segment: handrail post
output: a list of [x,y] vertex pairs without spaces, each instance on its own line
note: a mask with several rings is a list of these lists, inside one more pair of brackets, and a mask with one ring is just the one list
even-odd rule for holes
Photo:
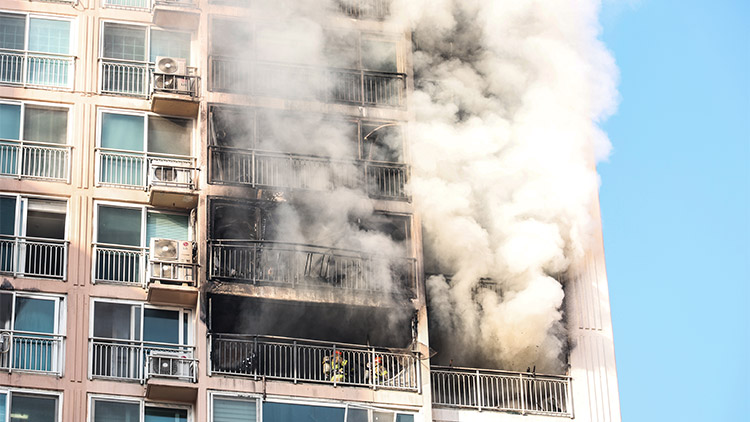
[[19,144],[18,149],[16,160],[16,165],[17,179],[21,179],[23,176],[23,157],[25,150],[24,142],[23,140],[19,140]]
[[[338,386],[337,385],[336,369],[334,367],[334,361],[336,358],[336,345],[334,342],[333,347],[333,353],[331,357],[331,361],[330,363],[331,369],[331,373],[330,378],[333,382],[334,387]],[[343,361],[343,356],[342,359]]]
[[9,374],[13,372],[12,371],[14,366],[14,345],[15,347],[14,331],[10,330],[12,331],[9,331],[9,338],[10,344],[8,352],[9,354],[9,359],[8,370]]
[[62,277],[62,281],[67,281],[67,274],[68,252],[69,250],[67,241],[64,241],[62,247],[63,245],[63,256]]
[[416,375],[417,379],[416,380],[418,392],[420,394],[422,394],[422,383],[421,378],[422,374],[421,361],[421,352],[417,351],[416,354],[416,359],[415,363],[416,367]]
[[251,153],[251,173],[250,178],[252,187],[255,188],[257,183],[256,176],[256,162],[257,158],[254,149]]
[[294,384],[297,384],[298,376],[298,349],[297,342],[295,339],[293,342],[293,379]]
[[256,362],[253,363],[253,368],[254,378],[257,382],[258,376],[258,370],[260,366],[260,355],[258,352],[258,340],[257,336],[253,336],[253,349],[251,355],[251,357],[254,353]]
[[143,342],[141,341],[139,345],[139,355],[138,360],[139,364],[138,369],[139,373],[138,375],[140,383],[142,384],[146,381],[148,371],[146,367],[146,362],[144,362],[145,356],[145,347]]
[[480,384],[480,375],[479,370],[476,370],[475,375],[475,398],[478,409],[480,411],[482,410],[482,406],[480,390],[481,389]]
[[[213,374],[212,369],[214,364],[213,347],[213,334],[209,332],[208,336],[207,365],[207,374],[210,378]],[[198,368],[196,366],[196,373]]]
[[526,413],[526,397],[524,384],[523,373],[519,373],[520,398],[521,411],[524,416]]
[[369,366],[369,373],[370,383],[373,390],[377,389],[374,382],[376,374],[374,372],[375,366],[374,368],[375,356],[375,349],[371,347],[370,350],[371,350]]

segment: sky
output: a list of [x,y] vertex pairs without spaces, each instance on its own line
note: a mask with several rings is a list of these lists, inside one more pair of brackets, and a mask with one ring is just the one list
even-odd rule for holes
[[601,15],[602,39],[613,54],[620,70],[620,102],[618,111],[603,124],[614,146],[608,161],[597,166],[601,177],[600,194],[623,421],[746,421],[750,412],[749,328],[750,282],[750,196],[750,0],[709,0],[604,0]]

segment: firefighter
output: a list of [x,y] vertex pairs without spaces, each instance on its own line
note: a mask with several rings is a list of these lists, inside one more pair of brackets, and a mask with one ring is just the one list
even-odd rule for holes
[[330,357],[326,356],[323,361],[323,372],[326,377],[330,377],[330,381],[335,382],[341,382],[345,381],[345,378],[348,361],[343,358],[341,351],[337,351]]
[[382,357],[378,356],[374,358],[372,365],[368,362],[368,377],[371,373],[373,377],[373,382],[377,383],[383,381],[387,378],[388,372],[385,368],[382,363]]

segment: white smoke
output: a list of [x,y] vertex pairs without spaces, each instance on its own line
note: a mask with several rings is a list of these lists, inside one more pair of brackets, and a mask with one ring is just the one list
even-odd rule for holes
[[540,371],[554,372],[564,370],[563,288],[560,279],[572,261],[581,256],[592,239],[592,202],[597,196],[598,181],[594,160],[606,158],[611,144],[596,124],[615,109],[617,72],[613,59],[598,39],[600,31],[597,20],[599,1],[520,0],[516,1],[467,0],[396,0],[392,5],[390,23],[415,30],[414,65],[417,86],[408,106],[417,115],[410,132],[413,171],[410,189],[422,219],[427,260],[440,272],[452,275],[450,282],[440,275],[427,280],[429,302],[441,339],[438,352],[443,361],[455,359],[457,364],[489,364],[506,369],[522,370],[533,365]]

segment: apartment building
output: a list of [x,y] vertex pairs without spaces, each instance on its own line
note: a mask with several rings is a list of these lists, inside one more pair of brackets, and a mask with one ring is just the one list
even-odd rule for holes
[[[569,356],[569,373],[553,375],[474,368],[432,366],[420,221],[409,196],[410,159],[405,124],[414,118],[406,103],[414,84],[410,32],[396,31],[383,21],[388,2],[377,0],[345,2],[316,11],[316,30],[291,34],[265,2],[226,0],[128,0],[38,1],[0,0],[0,397],[0,421],[213,421],[376,421],[553,420],[560,417],[587,420],[620,420],[603,253],[596,249],[571,272],[568,327],[575,342]],[[323,42],[310,43],[311,32]]]

